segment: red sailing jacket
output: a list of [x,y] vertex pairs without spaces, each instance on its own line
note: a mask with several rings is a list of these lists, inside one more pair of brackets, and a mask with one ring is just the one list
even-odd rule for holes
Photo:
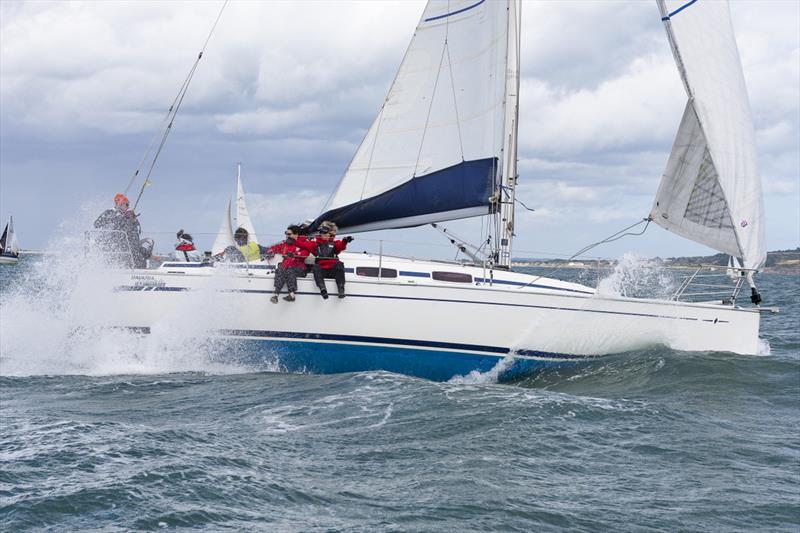
[[321,244],[330,243],[334,245],[334,254],[338,256],[338,254],[346,249],[347,244],[343,240],[327,241],[318,236],[313,240],[303,239],[298,242],[299,245],[304,247],[311,253],[318,257],[316,263],[323,269],[329,269],[334,268],[339,259],[336,258],[324,259],[319,257],[317,250]]
[[268,248],[268,252],[281,255],[284,257],[281,265],[285,268],[301,268],[305,269],[305,259],[309,254],[309,250],[298,242],[289,243],[285,241]]

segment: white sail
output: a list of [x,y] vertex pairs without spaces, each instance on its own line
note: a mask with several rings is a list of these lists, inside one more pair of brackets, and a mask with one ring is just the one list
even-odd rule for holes
[[0,238],[0,252],[16,255],[19,253],[19,248],[16,234],[14,229],[13,216],[11,216]]
[[221,253],[229,246],[236,246],[233,236],[233,232],[231,224],[231,202],[229,198],[226,211],[217,233],[216,237],[211,249],[212,255],[217,255]]
[[243,228],[247,230],[249,235],[249,242],[258,242],[257,236],[254,229],[246,204],[245,197],[241,177],[241,163],[237,167],[237,189],[236,212],[236,228]]
[[510,13],[508,1],[464,0],[431,0],[427,5],[384,103],[319,220],[333,220],[343,229],[354,231],[413,226],[438,221],[487,214],[493,209],[491,198],[501,175],[503,161],[508,43]]
[[760,177],[758,173],[754,130],[744,78],[734,35],[727,1],[657,0],[678,67],[689,98],[651,213],[653,221],[675,233],[741,259],[743,267],[755,269],[763,265],[766,258],[763,202]]

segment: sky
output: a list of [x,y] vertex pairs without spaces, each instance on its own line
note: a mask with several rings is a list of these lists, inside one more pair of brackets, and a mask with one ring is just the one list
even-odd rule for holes
[[[229,198],[235,194],[236,163],[240,161],[250,212],[261,241],[277,240],[286,224],[317,216],[337,184],[382,103],[425,4],[421,1],[267,2],[233,1],[227,5],[205,52],[138,210],[145,233],[156,238],[156,250],[170,250],[178,228],[194,234],[200,247],[208,250]],[[126,186],[208,35],[223,2],[80,2],[0,1],[0,219],[13,215],[22,248],[44,248],[60,231],[84,229]],[[568,257],[585,245],[600,240],[648,215],[687,99],[654,1],[525,1],[523,2],[518,198],[536,211],[518,210],[514,257]],[[753,112],[765,198],[768,250],[800,247],[800,3],[795,0],[731,0],[731,12]],[[358,234],[351,249],[377,249],[421,257],[453,258],[455,250],[431,227]],[[626,252],[663,257],[714,253],[651,224],[646,233],[594,249],[589,256],[614,258]],[[467,240],[479,238],[480,219],[444,224]]]

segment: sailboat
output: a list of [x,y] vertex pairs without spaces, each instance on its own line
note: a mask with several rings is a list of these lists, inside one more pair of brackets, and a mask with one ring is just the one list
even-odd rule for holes
[[388,95],[329,202],[314,224],[333,220],[343,233],[407,227],[477,216],[489,217],[489,234],[480,237],[488,246],[471,250],[469,263],[432,261],[370,253],[342,253],[347,282],[347,298],[322,300],[311,278],[300,279],[296,302],[270,306],[275,262],[228,270],[224,288],[210,282],[218,268],[212,264],[166,263],[150,271],[117,272],[107,299],[88,309],[86,318],[94,324],[132,329],[145,334],[161,321],[195,312],[190,295],[213,289],[215,305],[237,311],[215,315],[212,329],[222,338],[234,341],[249,364],[287,371],[330,372],[384,370],[435,380],[494,370],[502,379],[548,367],[573,364],[603,356],[662,344],[676,349],[757,353],[761,307],[744,305],[737,297],[739,288],[764,262],[764,228],[752,122],[727,3],[657,1],[688,97],[687,107],[649,217],[669,230],[735,256],[742,264],[731,296],[686,302],[684,288],[670,300],[605,296],[584,285],[514,271],[511,267],[517,173],[520,7],[516,1],[431,1],[427,4]]
[[243,228],[248,231],[249,241],[252,242],[258,243],[258,239],[247,208],[244,189],[242,184],[241,173],[241,163],[237,163],[237,188],[236,211],[236,229]]
[[236,215],[234,224],[232,226],[231,211],[231,202],[229,199],[222,221],[218,230],[211,250],[212,256],[217,256],[223,253],[225,249],[231,246],[236,247],[234,236],[234,228],[243,228],[248,231],[249,241],[258,243],[258,238],[254,229],[246,203],[245,194],[241,178],[241,163],[237,163],[237,182]]
[[0,237],[0,264],[16,264],[18,261],[19,253],[19,249],[16,234],[14,229],[13,216],[10,216],[1,236]]

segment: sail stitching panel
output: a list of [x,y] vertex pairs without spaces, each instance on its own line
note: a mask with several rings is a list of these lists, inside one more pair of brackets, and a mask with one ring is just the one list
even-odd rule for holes
[[437,69],[437,73],[434,82],[429,104],[420,142],[419,148],[413,170],[413,177],[416,177],[420,158],[423,150],[430,120],[431,111],[432,111],[437,92],[438,84],[441,73],[442,66],[447,48],[447,37],[445,37],[439,64]]
[[706,146],[701,164],[699,168],[696,180],[688,201],[684,215],[686,219],[706,227],[720,229],[724,228],[733,230],[733,226],[731,217],[723,191],[719,183],[718,178],[708,147]]

